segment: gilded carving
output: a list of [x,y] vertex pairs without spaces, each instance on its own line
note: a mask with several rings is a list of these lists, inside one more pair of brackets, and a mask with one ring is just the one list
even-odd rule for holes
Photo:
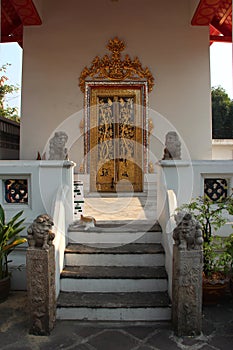
[[81,120],[79,124],[79,127],[81,135],[85,134],[84,133],[85,124],[84,119],[84,118],[82,119]]
[[148,87],[149,93],[152,89],[154,84],[154,79],[148,67],[143,68],[137,56],[133,61],[127,54],[123,60],[121,57],[121,53],[125,48],[124,43],[116,37],[110,40],[107,47],[111,52],[111,56],[106,55],[102,58],[96,56],[92,62],[92,64],[90,68],[85,67],[82,72],[79,79],[79,85],[82,92],[85,92],[85,85],[86,79],[90,78],[99,79],[105,79],[115,81],[123,81],[129,79],[133,80],[140,79],[145,79],[148,83]]
[[92,190],[112,192],[116,191],[123,191],[128,190],[132,191],[132,185],[135,191],[141,191],[142,167],[142,147],[143,139],[141,126],[142,120],[141,110],[138,106],[140,101],[140,92],[138,89],[114,88],[93,89],[91,96],[92,116],[90,119],[90,147],[92,151],[90,153],[91,162],[93,169],[91,176]]

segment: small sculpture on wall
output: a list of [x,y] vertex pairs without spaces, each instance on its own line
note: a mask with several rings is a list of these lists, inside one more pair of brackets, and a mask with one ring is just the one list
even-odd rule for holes
[[55,238],[55,234],[52,231],[52,227],[54,224],[52,219],[49,215],[45,214],[42,214],[37,217],[29,227],[27,231],[28,233],[28,241],[29,247],[34,247],[44,249],[49,249],[49,248],[52,244],[53,239]]
[[178,135],[175,131],[171,131],[166,134],[165,146],[166,146],[164,150],[163,160],[180,159],[181,159],[181,143],[179,139]]
[[49,160],[63,160],[68,159],[68,154],[67,149],[65,146],[65,145],[68,140],[68,136],[65,132],[61,131],[57,132],[55,132],[54,137],[49,141],[50,145],[49,152]]
[[201,249],[202,243],[203,243],[202,230],[200,225],[198,221],[193,218],[191,214],[183,211],[179,211],[175,216],[175,220],[177,225],[175,229],[173,231],[173,238],[175,242],[175,243],[179,248],[179,250]]

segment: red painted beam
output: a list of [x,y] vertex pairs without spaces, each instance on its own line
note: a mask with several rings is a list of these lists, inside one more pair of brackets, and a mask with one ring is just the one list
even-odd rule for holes
[[224,42],[231,43],[232,41],[232,36],[224,36],[214,35],[210,35],[210,41],[215,42]]
[[9,0],[12,4],[21,20],[21,21],[24,26],[37,25],[41,25],[42,23],[41,19],[34,4],[32,0]]

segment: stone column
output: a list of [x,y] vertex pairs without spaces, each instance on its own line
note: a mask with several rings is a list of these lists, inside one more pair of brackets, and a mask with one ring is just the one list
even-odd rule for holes
[[54,326],[56,317],[56,305],[55,282],[55,250],[53,244],[51,243],[54,236],[50,229],[53,223],[50,217],[47,214],[38,216],[28,230],[28,237],[29,247],[27,250],[26,258],[27,274],[27,284],[29,304],[30,320],[30,333],[36,335],[49,335]]
[[177,226],[174,230],[173,235],[175,242],[173,249],[173,272],[172,301],[172,320],[175,333],[179,336],[188,336],[200,334],[202,329],[202,281],[203,259],[202,243],[203,243],[201,228],[197,221],[193,219],[191,215],[187,213],[181,212],[175,216]]

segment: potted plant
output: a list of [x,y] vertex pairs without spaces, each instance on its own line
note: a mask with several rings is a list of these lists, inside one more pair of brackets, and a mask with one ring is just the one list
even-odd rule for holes
[[204,304],[215,304],[225,293],[229,283],[229,278],[231,267],[231,256],[229,253],[227,248],[228,244],[226,240],[222,237],[218,236],[213,236],[215,237],[211,237],[209,243],[204,242],[203,247],[203,253],[205,264],[205,268],[203,272],[203,300]]
[[27,241],[27,239],[20,236],[19,233],[25,228],[22,225],[25,219],[19,220],[24,211],[20,211],[7,222],[6,223],[5,217],[5,213],[3,208],[0,204],[0,301],[5,300],[9,294],[10,286],[10,274],[8,268],[8,262],[9,264],[8,256],[17,246]]
[[[190,203],[182,205],[182,206],[176,210],[185,210],[192,214],[195,218],[201,224],[204,243],[203,244],[203,301],[206,303],[214,303],[214,298],[226,291],[229,281],[229,275],[231,262],[233,261],[229,251],[230,247],[230,243],[222,238],[213,234],[213,230],[219,230],[227,221],[226,213],[233,215],[233,201],[232,196],[230,196],[215,202],[212,201],[206,196],[199,197],[192,199]],[[233,250],[233,237],[232,239],[232,252]],[[208,296],[206,296],[207,291],[208,290]]]
[[230,286],[231,292],[233,295],[233,233],[227,237],[226,240],[226,250],[227,252],[230,256]]

